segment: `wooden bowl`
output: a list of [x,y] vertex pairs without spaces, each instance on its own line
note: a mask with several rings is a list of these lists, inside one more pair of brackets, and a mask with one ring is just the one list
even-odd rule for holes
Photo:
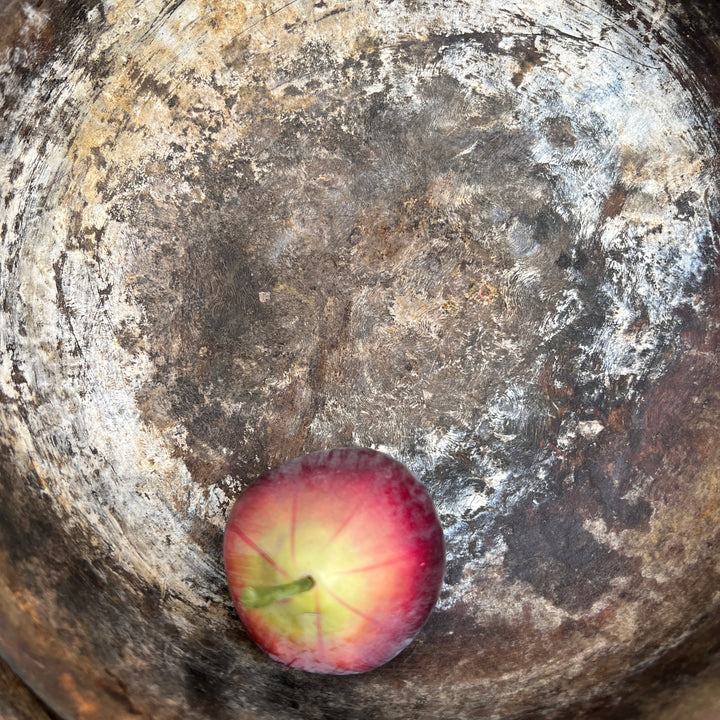
[[[720,361],[718,129],[720,20],[713,1],[597,0],[231,2],[227,0],[10,0],[0,30],[0,484],[0,656],[60,718],[184,720],[632,718],[656,710],[659,694],[716,663],[720,625]],[[379,447],[409,465],[430,491],[442,517],[448,552],[447,576],[438,606],[416,641],[390,664],[370,674],[330,679],[273,664],[248,638],[233,611],[222,568],[221,543],[226,514],[236,495],[266,468],[310,450],[344,445]]]

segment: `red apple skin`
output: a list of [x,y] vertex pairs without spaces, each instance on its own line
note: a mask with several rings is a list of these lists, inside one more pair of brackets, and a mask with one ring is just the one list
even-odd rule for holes
[[[369,671],[389,661],[410,643],[426,620],[437,600],[444,574],[445,558],[442,528],[428,492],[405,466],[383,453],[367,449],[343,448],[309,454],[274,468],[241,494],[230,513],[224,538],[224,559],[229,587],[240,618],[251,638],[278,663],[310,672],[333,674],[353,674]],[[282,585],[306,576],[314,578],[314,588],[259,608],[245,608],[242,599],[244,589]]]

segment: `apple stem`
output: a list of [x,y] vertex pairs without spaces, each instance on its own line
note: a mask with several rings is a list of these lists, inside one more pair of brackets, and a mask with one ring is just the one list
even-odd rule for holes
[[284,584],[266,587],[246,587],[243,591],[241,597],[241,604],[248,609],[255,609],[264,607],[271,604],[276,601],[286,599],[307,591],[313,588],[316,582],[309,576],[305,576],[294,581]]

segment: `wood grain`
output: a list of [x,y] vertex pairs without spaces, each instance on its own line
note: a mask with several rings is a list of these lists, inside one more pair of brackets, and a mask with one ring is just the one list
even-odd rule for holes
[[[71,2],[10,2],[0,39],[0,564],[0,653],[62,718],[377,718],[634,718],[648,710],[645,699],[685,656],[702,668],[718,650],[708,639],[720,616],[717,513],[720,509],[718,188],[720,19],[712,2],[542,0],[354,3],[79,0]],[[269,662],[245,636],[232,609],[221,564],[222,530],[232,499],[266,468],[309,450],[348,444],[381,448],[409,465],[432,493],[447,535],[448,571],[440,602],[417,641],[379,673],[343,679],[299,675]]]

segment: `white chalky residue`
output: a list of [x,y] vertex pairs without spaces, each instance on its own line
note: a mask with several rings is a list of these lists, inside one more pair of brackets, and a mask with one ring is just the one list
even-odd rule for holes
[[582,421],[577,424],[577,429],[580,435],[586,438],[594,438],[602,432],[606,428],[600,421],[594,420]]
[[[164,438],[141,421],[135,395],[148,373],[148,359],[141,354],[131,356],[117,344],[113,329],[138,312],[120,295],[126,283],[127,259],[118,253],[96,258],[115,288],[103,307],[97,293],[98,282],[82,253],[63,250],[69,227],[63,200],[57,194],[69,189],[53,187],[54,179],[69,173],[66,149],[49,142],[43,151],[31,145],[21,148],[26,167],[18,182],[40,194],[47,192],[57,205],[25,208],[18,202],[10,208],[9,217],[23,213],[24,224],[19,230],[33,241],[22,244],[16,284],[17,300],[13,313],[0,314],[0,349],[4,358],[12,356],[7,349],[19,337],[17,326],[24,323],[31,348],[26,347],[20,369],[35,397],[52,398],[52,402],[40,402],[27,424],[7,406],[0,408],[1,426],[16,439],[13,450],[18,468],[31,467],[66,513],[68,527],[87,524],[105,538],[127,537],[122,556],[115,559],[150,577],[162,577],[167,566],[194,566],[201,575],[214,575],[218,571],[197,548],[187,548],[188,522],[175,512],[170,501],[157,496],[157,488],[171,484],[179,492],[194,485],[184,464],[171,456]],[[78,481],[74,461],[47,450],[45,444],[65,441],[98,467],[91,486]],[[58,386],[57,348],[60,344],[69,351],[59,356],[74,363],[62,385]],[[23,236],[11,237],[0,248],[0,262],[4,265]],[[60,90],[53,108],[61,107],[74,86],[76,94],[82,85],[78,78]],[[100,222],[104,217],[104,208],[96,207],[90,216]],[[35,159],[43,156],[42,172],[34,174]],[[71,68],[53,67],[61,75],[72,76]],[[183,584],[173,589],[183,597],[189,590]],[[86,308],[96,308],[90,317],[83,313]],[[147,503],[138,502],[145,494]],[[129,254],[133,244],[124,247]]]

